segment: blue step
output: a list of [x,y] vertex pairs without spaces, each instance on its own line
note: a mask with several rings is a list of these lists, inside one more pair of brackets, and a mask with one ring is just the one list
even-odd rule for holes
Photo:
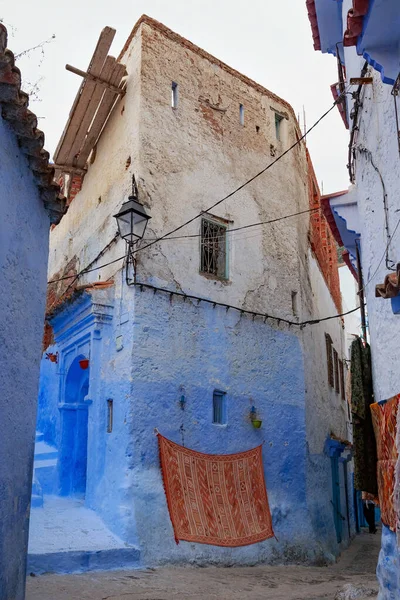
[[90,551],[64,551],[51,553],[37,554],[29,554],[27,564],[27,574],[40,575],[46,573],[80,573],[99,570],[112,570],[140,568],[140,550],[135,547],[124,547],[104,550]]

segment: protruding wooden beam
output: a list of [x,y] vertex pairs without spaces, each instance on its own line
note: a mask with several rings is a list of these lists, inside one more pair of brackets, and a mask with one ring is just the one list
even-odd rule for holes
[[64,67],[69,71],[82,77],[92,81],[101,85],[109,89],[109,90],[122,96],[125,94],[125,90],[118,87],[106,81],[100,77],[93,75],[92,74],[78,69],[68,64]]
[[354,78],[350,78],[350,85],[358,85],[356,86],[363,85],[372,84],[373,82],[373,78],[371,77],[352,77]]

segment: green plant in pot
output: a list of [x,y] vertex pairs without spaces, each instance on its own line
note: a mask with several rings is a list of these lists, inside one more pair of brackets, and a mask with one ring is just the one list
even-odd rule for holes
[[250,419],[252,424],[255,429],[257,429],[261,428],[262,424],[262,420],[259,419],[258,420],[255,406],[252,406],[251,410],[250,411]]

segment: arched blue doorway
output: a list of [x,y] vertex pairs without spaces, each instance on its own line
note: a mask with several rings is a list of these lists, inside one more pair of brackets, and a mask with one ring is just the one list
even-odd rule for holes
[[86,358],[80,354],[74,359],[67,373],[65,384],[64,402],[60,408],[61,414],[61,438],[59,462],[59,474],[60,494],[64,496],[77,495],[84,496],[86,489],[88,423],[88,405],[85,401],[89,386],[89,368],[83,369],[79,362]]

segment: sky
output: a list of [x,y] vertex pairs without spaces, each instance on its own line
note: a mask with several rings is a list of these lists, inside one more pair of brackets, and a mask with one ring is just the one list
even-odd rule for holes
[[[0,18],[9,29],[8,46],[16,55],[49,39],[43,47],[25,54],[18,59],[17,64],[21,70],[25,89],[38,88],[31,96],[31,109],[40,118],[39,125],[46,137],[45,147],[52,155],[65,125],[72,103],[81,82],[81,78],[65,70],[66,62],[86,71],[101,30],[106,26],[112,26],[117,31],[110,54],[117,57],[136,21],[144,13],[160,21],[170,28],[286,100],[292,105],[303,127],[303,106],[306,116],[306,123],[308,128],[334,103],[329,86],[337,81],[336,58],[314,51],[311,32],[304,0],[162,0],[70,0],[62,2],[51,0],[0,0]],[[348,188],[348,179],[346,171],[348,134],[336,108],[306,138],[318,180],[324,194]]]

